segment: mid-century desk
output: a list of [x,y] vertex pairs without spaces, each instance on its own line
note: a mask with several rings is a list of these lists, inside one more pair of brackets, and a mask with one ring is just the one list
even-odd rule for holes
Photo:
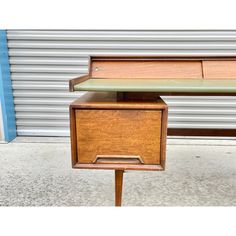
[[[72,167],[90,169],[115,169],[115,201],[117,207],[121,205],[123,175],[124,170],[164,170],[165,166],[168,107],[159,95],[181,95],[190,96],[205,95],[209,96],[218,95],[236,96],[236,58],[224,57],[130,57],[115,56],[108,57],[90,57],[89,74],[70,80],[70,91],[88,91],[88,93],[73,102],[70,107],[71,148],[72,152]],[[236,135],[235,129],[231,134]]]

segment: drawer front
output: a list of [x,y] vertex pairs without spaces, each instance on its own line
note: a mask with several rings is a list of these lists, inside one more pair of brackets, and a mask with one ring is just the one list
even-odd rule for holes
[[95,110],[77,109],[75,114],[76,116],[76,125],[77,147],[78,163],[97,163],[105,164],[103,163],[128,164],[160,164],[161,125],[162,111],[156,110]]
[[203,66],[204,78],[207,79],[236,79],[236,61],[203,61]]

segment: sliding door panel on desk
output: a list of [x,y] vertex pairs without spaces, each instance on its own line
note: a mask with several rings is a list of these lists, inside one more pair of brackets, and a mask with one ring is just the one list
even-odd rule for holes
[[236,61],[230,61],[224,60],[226,61],[221,61],[217,60],[219,61],[203,61],[203,68],[204,78],[207,79],[236,79]]
[[140,78],[145,79],[145,78],[160,79],[166,78],[197,79],[202,79],[202,65],[201,61],[93,61],[92,66],[91,73],[93,78],[119,78],[123,79],[128,78],[132,78],[136,79]]

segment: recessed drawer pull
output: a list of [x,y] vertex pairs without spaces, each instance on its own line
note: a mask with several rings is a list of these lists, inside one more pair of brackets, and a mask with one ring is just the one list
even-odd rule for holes
[[136,156],[120,155],[97,155],[93,163],[96,164],[145,164],[140,156]]

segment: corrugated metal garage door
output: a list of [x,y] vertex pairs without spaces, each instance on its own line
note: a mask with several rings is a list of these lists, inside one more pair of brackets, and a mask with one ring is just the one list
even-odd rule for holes
[[[232,55],[236,56],[236,31],[68,31],[10,30],[8,32],[8,42],[15,103],[18,135],[53,136],[69,136],[68,105],[75,97],[79,97],[81,93],[68,93],[68,80],[76,76],[87,73],[87,55],[110,55],[114,54],[125,55],[204,55]],[[169,128],[217,128],[236,129],[236,97],[163,97],[170,107],[169,120]]]

